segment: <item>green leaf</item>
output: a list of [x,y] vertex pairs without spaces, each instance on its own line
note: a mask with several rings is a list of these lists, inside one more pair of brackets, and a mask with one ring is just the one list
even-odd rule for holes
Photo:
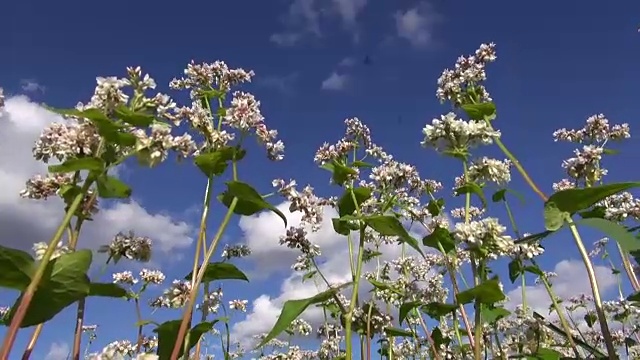
[[82,111],[75,109],[57,109],[45,106],[48,110],[61,115],[73,116],[86,119],[93,123],[96,127],[98,131],[98,134],[111,143],[123,146],[134,146],[137,140],[136,136],[131,133],[128,133],[124,127],[114,122],[98,109],[87,109]]
[[225,147],[215,151],[202,153],[194,158],[194,163],[207,177],[214,176],[218,176],[222,175],[228,166],[229,161],[233,160],[237,148],[229,147]]
[[394,293],[402,296],[404,295],[401,291],[394,287],[389,284],[379,281],[372,279],[367,280],[376,288],[382,290],[390,291]]
[[444,199],[440,198],[441,199],[434,200],[430,200],[428,204],[427,205],[427,209],[431,215],[435,217],[441,214],[445,204]]
[[640,239],[637,238],[623,226],[608,220],[599,218],[586,218],[578,221],[579,224],[583,224],[597,229],[603,232],[610,238],[616,241],[624,251],[631,252],[640,250]]
[[546,230],[551,231],[556,231],[560,229],[564,224],[566,218],[571,215],[566,212],[561,211],[554,202],[547,202],[544,206],[544,218],[545,226]]
[[84,157],[82,158],[75,158],[64,161],[62,164],[54,165],[50,165],[48,168],[49,172],[54,173],[67,173],[84,170],[100,172],[104,171],[105,165],[103,159],[92,157]]
[[341,235],[348,236],[352,230],[352,228],[347,220],[342,219],[338,218],[332,218],[332,223],[334,230],[336,233]]
[[495,202],[499,202],[506,201],[506,193],[508,192],[513,194],[524,204],[525,200],[523,196],[519,193],[513,190],[506,188],[504,189],[499,190],[492,195],[492,201]]
[[[170,360],[174,346],[177,341],[178,334],[182,319],[177,320],[173,320],[162,323],[152,331],[158,334],[158,343],[157,354],[160,360]],[[202,336],[202,335],[212,330],[217,320],[212,321],[214,322],[203,322],[196,325],[189,330],[189,341],[187,349],[189,351],[194,348]],[[178,357],[182,356],[184,352],[184,338],[180,342],[181,344]]]
[[317,271],[315,270],[308,272],[303,275],[302,280],[303,283],[308,280],[313,278],[317,273]]
[[456,296],[456,301],[460,304],[467,304],[472,302],[475,300],[479,301],[481,304],[490,305],[505,299],[505,295],[501,289],[497,277],[486,281],[477,286],[459,293]]
[[278,319],[270,332],[267,334],[256,348],[260,348],[284,331],[290,326],[291,322],[298,318],[309,306],[327,301],[335,296],[337,292],[352,284],[348,283],[337,287],[329,289],[312,297],[298,300],[289,300],[284,303],[283,308]]
[[434,341],[436,348],[439,348],[441,344],[442,345],[448,346],[451,341],[451,339],[443,334],[439,327],[435,327],[432,331],[431,336]]
[[364,202],[370,198],[372,194],[372,189],[365,187],[360,187],[353,189],[347,189],[339,200],[338,203],[339,216],[351,215],[355,212],[356,208],[360,206]]
[[424,254],[420,248],[417,240],[410,235],[402,225],[398,219],[392,216],[375,215],[377,216],[370,216],[363,219],[367,225],[383,236],[398,236],[401,242],[404,242],[413,248],[424,257]]
[[554,350],[545,348],[539,348],[535,354],[527,356],[526,359],[529,360],[559,360],[563,358],[561,353],[558,352]]
[[596,323],[597,319],[597,318],[596,314],[592,313],[587,313],[584,317],[584,319],[587,325],[591,328]]
[[600,201],[610,196],[636,187],[640,187],[640,182],[627,182],[625,183],[616,183],[580,189],[570,189],[559,191],[550,196],[547,203],[554,203],[560,211],[573,214],[581,210],[585,210]]
[[23,251],[2,246],[0,246],[0,287],[8,288],[21,291],[25,290],[30,283],[33,270],[34,270],[33,266],[34,260],[31,255]]
[[359,174],[357,171],[351,168],[336,160],[335,160],[322,166],[324,168],[332,172],[332,181],[338,185],[343,186],[346,181],[352,176]]
[[237,214],[249,216],[264,210],[270,210],[278,215],[284,222],[285,228],[287,225],[287,220],[284,214],[274,206],[265,201],[261,195],[253,188],[248,184],[238,181],[231,181],[226,182],[227,190],[219,197],[220,201],[229,208],[235,196],[238,200],[236,206],[233,212]]
[[374,166],[373,164],[366,162],[358,160],[357,160],[352,163],[352,164],[354,167],[361,168],[373,168]]
[[442,317],[446,315],[455,311],[459,307],[454,304],[441,303],[437,302],[431,302],[421,307],[421,310],[426,314],[432,318],[438,320]]
[[388,327],[384,329],[384,331],[387,336],[396,337],[414,337],[415,333],[403,329],[391,327]]
[[483,119],[491,120],[495,118],[496,112],[496,108],[494,103],[490,102],[483,102],[485,103],[471,104],[465,104],[461,106],[461,107],[469,117],[470,119],[477,120],[485,120]]
[[399,313],[399,324],[401,325],[407,317],[411,311],[418,307],[422,306],[423,302],[419,301],[414,301],[412,302],[408,302],[404,303],[400,306]]
[[633,294],[628,297],[627,298],[628,301],[636,302],[640,302],[640,291]]
[[[247,276],[234,265],[230,263],[222,262],[210,262],[206,267],[202,282],[209,282],[221,280],[241,280],[249,282]],[[191,280],[194,272],[190,272],[190,273],[183,278],[186,280]]]
[[468,182],[454,191],[455,196],[459,196],[465,194],[474,194],[480,199],[483,208],[487,208],[487,202],[481,186],[476,183],[472,182]]
[[147,113],[139,112],[135,112],[123,105],[121,105],[115,109],[115,113],[118,118],[123,121],[131,125],[138,127],[144,128],[148,127],[152,124],[155,119],[153,115]]
[[428,246],[440,251],[440,245],[444,249],[445,253],[449,253],[451,251],[455,249],[455,241],[452,235],[449,230],[438,226],[436,226],[432,232],[432,233],[424,237],[422,240],[424,246]]
[[[90,289],[90,281],[86,274],[91,264],[92,254],[90,250],[80,250],[75,252],[64,254],[53,260],[47,265],[43,279],[35,293],[21,325],[22,329],[48,321],[68,306],[89,295]],[[12,306],[8,319],[12,319],[23,295],[21,295]]]
[[518,258],[516,258],[510,262],[508,266],[509,274],[509,278],[512,283],[513,283],[522,275],[524,270],[522,260]]
[[90,283],[89,297],[90,296],[118,298],[127,297],[127,291],[118,284],[110,283]]
[[96,183],[98,194],[101,198],[116,198],[121,199],[130,197],[132,193],[132,189],[127,185],[123,182],[116,178],[112,176],[106,175],[101,175],[96,179]]
[[502,307],[497,307],[491,308],[486,306],[481,308],[481,312],[482,318],[484,322],[489,324],[493,324],[497,321],[511,314],[510,311]]

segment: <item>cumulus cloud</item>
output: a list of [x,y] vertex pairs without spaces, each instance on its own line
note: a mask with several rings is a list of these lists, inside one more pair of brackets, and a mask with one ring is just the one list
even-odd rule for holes
[[356,61],[354,57],[346,57],[339,62],[338,66],[343,67],[350,67],[355,65]]
[[321,87],[324,90],[331,90],[336,91],[343,90],[347,85],[349,81],[349,76],[346,74],[338,74],[337,72],[333,72],[331,75],[322,82]]
[[431,5],[425,2],[423,2],[418,5],[403,11],[397,11],[394,16],[396,24],[396,30],[399,37],[408,40],[413,47],[424,47],[432,43],[433,35],[432,33],[434,24],[440,20],[440,16],[436,13]]
[[[32,146],[45,125],[62,119],[30,100],[25,96],[15,96],[7,98],[5,110],[0,115],[0,185],[2,189],[0,193],[0,244],[29,250],[34,242],[47,242],[64,215],[62,201],[56,198],[43,201],[23,199],[19,197],[20,190],[24,188],[26,180],[34,175],[46,173],[46,165],[32,159]],[[155,214],[148,211],[136,200],[102,207],[92,222],[85,223],[79,245],[84,248],[95,248],[99,245],[108,243],[117,232],[133,230],[139,235],[152,237],[156,249],[168,253],[176,249],[187,247],[192,243],[194,231],[191,225],[162,214]]]
[[[561,298],[566,299],[581,294],[591,294],[591,289],[584,265],[580,260],[562,260],[555,265],[554,272],[558,274],[557,277],[550,279],[554,292]],[[544,286],[542,284],[536,285],[526,286],[525,293],[527,305],[541,314],[547,314],[551,302]],[[601,293],[604,294],[616,286],[617,282],[615,275],[612,274],[610,269],[604,266],[594,266]],[[522,287],[521,286],[512,290],[507,293],[509,300],[505,306],[510,309],[522,304]]]
[[45,360],[65,360],[69,358],[71,350],[69,344],[63,342],[61,343],[54,342],[50,346],[49,350],[45,357]]
[[368,0],[292,0],[286,13],[282,16],[281,20],[286,30],[274,33],[270,37],[271,41],[281,46],[293,46],[306,36],[315,36],[317,39],[323,36],[321,25],[323,19],[331,20],[337,17],[343,24],[346,30],[350,32],[354,35],[354,40],[358,40],[357,19],[359,15],[364,9]]

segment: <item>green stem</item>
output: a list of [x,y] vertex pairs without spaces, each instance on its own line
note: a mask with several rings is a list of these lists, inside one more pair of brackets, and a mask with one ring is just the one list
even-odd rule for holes
[[583,242],[575,224],[569,215],[566,215],[565,220],[568,224],[586,268],[594,300],[594,305],[599,322],[601,330],[606,346],[609,359],[613,360],[617,360],[616,351],[603,307],[598,284],[593,266]]
[[[563,329],[567,335],[567,339],[572,347],[574,354],[577,358],[580,358],[580,355],[577,349],[577,347],[573,339],[571,329],[567,320],[564,308],[560,305],[554,292],[544,272],[540,278],[549,296],[553,306],[557,314],[558,314],[559,320]],[[535,260],[531,259],[533,265],[539,268]]]
[[[187,333],[187,328],[197,296],[197,289],[204,276],[207,262],[208,263],[216,249],[218,243],[225,231],[229,223],[239,199],[234,197],[216,234],[213,239],[212,244],[208,250],[203,261],[202,265],[198,270],[196,279],[191,288],[190,298],[185,307],[181,324],[177,335],[177,339],[183,339]],[[178,340],[174,346],[170,359],[173,360],[177,359],[180,348],[180,341]]]
[[358,252],[358,256],[356,264],[356,270],[352,295],[347,315],[346,313],[345,325],[346,359],[352,359],[352,330],[351,332],[352,324],[352,318],[356,305],[362,270],[365,239],[365,227],[363,226],[360,231]]

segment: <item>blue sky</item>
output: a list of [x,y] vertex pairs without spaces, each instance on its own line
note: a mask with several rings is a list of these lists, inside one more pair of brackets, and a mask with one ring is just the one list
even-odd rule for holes
[[[488,87],[500,112],[496,124],[503,133],[503,139],[546,192],[551,192],[551,183],[562,178],[561,160],[571,155],[572,146],[554,143],[551,134],[557,127],[579,128],[590,114],[603,113],[614,123],[637,123],[640,38],[636,28],[640,22],[640,2],[622,1],[609,4],[591,0],[579,2],[539,2],[487,1],[483,2],[407,1],[389,2],[351,1],[361,5],[355,19],[332,8],[332,1],[314,0],[323,10],[314,22],[313,12],[295,13],[291,0],[174,3],[166,1],[53,2],[27,0],[3,4],[4,19],[0,24],[0,85],[10,94],[22,94],[21,81],[29,79],[43,86],[45,91],[28,92],[31,100],[65,108],[90,98],[97,76],[123,76],[125,67],[139,65],[154,77],[164,92],[170,79],[181,74],[186,62],[223,60],[231,66],[255,70],[255,82],[247,88],[260,99],[267,124],[278,130],[286,146],[285,161],[273,165],[254,153],[241,168],[241,176],[263,192],[269,192],[271,178],[295,178],[299,184],[312,183],[322,195],[332,194],[326,173],[312,164],[313,153],[325,141],[334,142],[342,136],[344,118],[357,116],[371,128],[374,140],[401,160],[417,165],[423,176],[449,182],[460,173],[458,164],[419,147],[423,125],[448,110],[435,99],[435,82],[443,69],[452,66],[458,56],[473,52],[482,42],[497,42],[499,61],[490,65]],[[123,176],[134,188],[134,199],[151,213],[159,213],[194,226],[205,183],[193,166],[166,164],[154,170],[127,169]],[[101,323],[100,343],[118,339],[118,325],[112,320],[128,314],[130,304],[116,305],[110,302],[89,310],[91,321]],[[46,327],[37,349],[43,358],[51,342],[71,342],[73,311],[67,311]],[[524,230],[534,232],[542,227],[541,206],[517,174],[511,186],[527,195],[528,206],[517,206]],[[634,138],[621,147],[624,152],[608,162],[609,181],[628,179],[639,174],[627,164],[638,161]],[[279,273],[233,290],[251,301],[264,292],[277,296],[283,274]],[[568,237],[548,245],[543,263],[551,268],[563,258],[575,258]],[[168,277],[179,276],[188,262],[162,258]],[[346,85],[340,89],[323,89],[322,83],[336,71]],[[244,234],[235,224],[228,234],[227,241],[242,241]],[[30,331],[22,331],[13,354],[19,355]],[[278,44],[274,39],[286,38],[298,40],[293,44]],[[356,59],[352,66],[339,65],[346,58]],[[372,60],[370,66],[362,63],[366,55]],[[9,299],[8,293],[0,292],[0,299]]]

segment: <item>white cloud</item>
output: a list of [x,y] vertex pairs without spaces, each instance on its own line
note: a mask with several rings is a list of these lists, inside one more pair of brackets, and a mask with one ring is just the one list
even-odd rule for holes
[[394,16],[396,23],[396,30],[398,36],[407,40],[415,47],[424,47],[430,44],[433,38],[432,30],[434,23],[440,20],[440,16],[434,11],[432,6],[426,2],[422,2],[418,6],[402,11],[397,11]]
[[281,46],[291,46],[297,43],[306,36],[311,35],[319,38],[323,36],[323,32],[321,27],[322,19],[331,20],[337,16],[344,25],[345,29],[354,35],[354,40],[358,40],[357,21],[358,15],[362,12],[367,3],[367,0],[292,0],[287,11],[281,19],[286,30],[275,33],[270,36],[271,41]]
[[[24,96],[15,96],[7,98],[5,111],[0,114],[0,186],[2,190],[0,194],[0,241],[3,245],[29,249],[34,242],[48,241],[63,216],[63,205],[61,199],[53,198],[45,201],[24,199],[20,198],[19,193],[24,186],[26,180],[34,175],[46,173],[46,165],[34,160],[31,154],[33,145],[45,125],[62,119]],[[194,229],[188,224],[165,215],[151,213],[135,200],[131,200],[102,208],[92,222],[85,223],[79,245],[84,248],[95,248],[99,245],[108,243],[116,232],[134,230],[138,235],[149,236],[154,242],[154,248],[166,253],[189,246],[193,240]]]
[[[555,265],[554,271],[558,276],[551,279],[552,287],[556,295],[563,299],[567,299],[574,296],[582,294],[591,294],[591,289],[584,265],[580,260],[562,260]],[[543,285],[536,285],[526,286],[525,293],[527,304],[529,307],[543,315],[548,314],[549,307],[551,303],[549,296]],[[605,294],[617,284],[616,276],[612,274],[610,269],[604,266],[594,266],[594,268],[600,289],[601,294]],[[510,300],[506,303],[506,308],[513,309],[517,306],[522,304],[522,286],[519,287],[506,293]]]
[[346,57],[339,62],[338,66],[343,67],[350,67],[355,65],[356,61],[354,57]]
[[50,347],[48,352],[45,357],[45,360],[65,360],[69,358],[71,350],[69,344],[63,342],[61,343],[53,342]]
[[264,87],[268,88],[273,89],[283,94],[288,95],[292,94],[294,91],[294,86],[296,82],[299,77],[299,73],[295,72],[285,75],[271,75],[260,77],[255,81],[258,86]]
[[35,80],[31,79],[24,79],[20,81],[20,82],[22,90],[27,93],[32,93],[37,92],[44,93],[46,89],[46,87],[40,84]]
[[338,74],[337,72],[333,72],[331,75],[322,82],[321,87],[324,90],[335,90],[333,91],[343,90],[347,85],[349,81],[349,76],[346,74]]

